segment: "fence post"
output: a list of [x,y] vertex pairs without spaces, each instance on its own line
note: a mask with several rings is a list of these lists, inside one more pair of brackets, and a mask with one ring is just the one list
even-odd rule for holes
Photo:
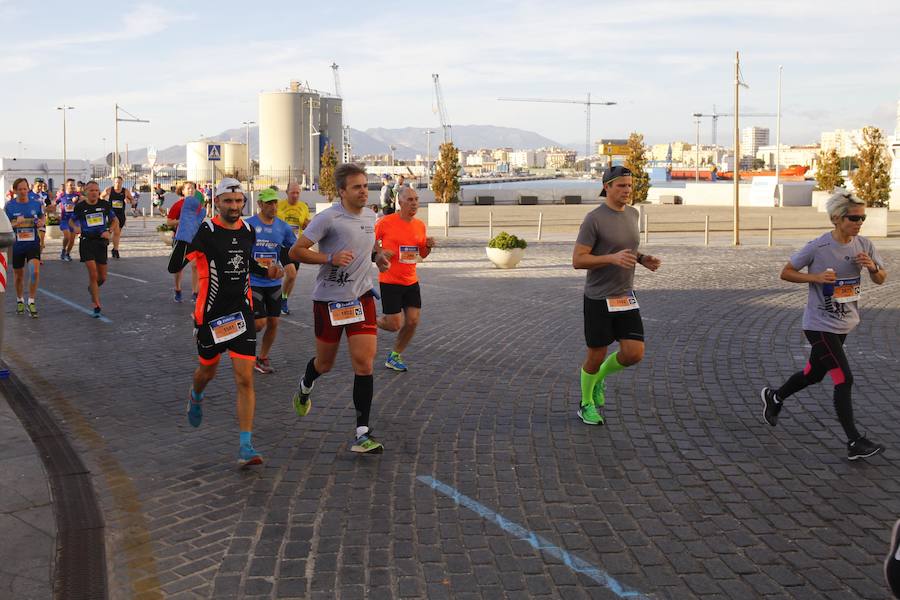
[[493,238],[493,232],[492,215],[492,211],[489,211],[489,240]]
[[768,219],[768,247],[773,247],[773,216],[769,214]]
[[649,220],[648,215],[645,211],[644,216],[644,238],[643,242],[645,245],[648,243],[649,233],[648,228],[649,224]]
[[444,227],[444,232],[445,238],[449,237],[449,206],[447,206],[447,211],[445,212]]
[[704,237],[704,244],[705,246],[709,246],[709,215],[705,215]]
[[539,242],[542,238],[542,212],[539,212],[538,225],[537,239]]

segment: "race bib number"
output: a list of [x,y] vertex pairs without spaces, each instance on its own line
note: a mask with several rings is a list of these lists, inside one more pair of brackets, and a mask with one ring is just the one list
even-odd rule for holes
[[328,304],[328,308],[331,324],[335,326],[347,325],[365,320],[365,316],[361,301],[359,299],[347,302],[332,302]]
[[237,312],[226,316],[215,319],[209,323],[214,343],[217,344],[225,342],[235,338],[244,333],[248,329],[242,312]]
[[120,209],[124,208],[124,201],[122,200],[113,200],[112,203],[112,207],[116,209]]
[[611,312],[618,312],[634,310],[640,308],[633,291],[631,291],[625,295],[617,297],[611,297],[606,299],[608,311]]
[[85,215],[86,222],[88,227],[101,227],[105,225],[105,218],[103,213],[90,213]]
[[16,240],[20,242],[31,242],[35,240],[34,230],[30,228],[26,229],[16,229]]
[[858,301],[860,294],[860,289],[861,277],[842,279],[836,280],[834,286],[833,301],[839,303],[846,303]]
[[266,252],[254,252],[254,258],[262,267],[267,268],[274,264],[277,264],[278,256],[276,253]]
[[419,250],[417,246],[411,246],[401,245],[399,248],[399,262],[402,264],[414,264],[418,262],[419,254]]

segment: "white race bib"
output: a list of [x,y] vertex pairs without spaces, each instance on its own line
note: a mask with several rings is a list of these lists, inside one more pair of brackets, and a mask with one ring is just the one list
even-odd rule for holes
[[631,291],[624,295],[617,297],[611,297],[606,299],[607,307],[609,312],[618,312],[634,310],[640,308],[633,291]]
[[241,312],[237,312],[226,316],[215,319],[209,323],[214,343],[217,344],[225,342],[235,338],[244,333],[247,329],[246,322]]
[[35,240],[34,230],[30,228],[25,229],[16,229],[16,240],[20,242],[31,242]]
[[254,252],[254,258],[262,267],[267,268],[272,265],[278,264],[278,254],[273,252]]
[[365,320],[364,310],[359,299],[347,302],[332,302],[328,304],[328,308],[331,324],[335,326],[347,325]]
[[860,289],[861,277],[854,277],[856,278],[840,279],[836,280],[834,284],[833,301],[839,303],[846,303],[858,301],[860,296]]
[[413,246],[401,245],[399,248],[399,262],[402,264],[414,264],[418,262],[419,256],[419,251],[418,246]]

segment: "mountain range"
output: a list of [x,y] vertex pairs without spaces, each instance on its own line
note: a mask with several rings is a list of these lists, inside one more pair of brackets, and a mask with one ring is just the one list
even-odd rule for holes
[[[399,159],[413,159],[418,154],[426,156],[428,128],[414,127],[399,128],[371,128],[364,131],[351,128],[351,142],[354,155],[379,154],[389,154],[391,145],[395,146],[394,156]],[[534,132],[520,129],[487,125],[463,125],[452,127],[453,141],[458,148],[470,150],[486,148],[511,147],[515,149],[534,149],[561,144]],[[182,144],[157,150],[157,164],[182,163],[186,162],[186,145]],[[217,141],[246,141],[247,133],[246,128],[232,128],[208,138]],[[250,158],[259,159],[258,127],[250,127]],[[128,161],[133,164],[147,162],[147,148],[129,149]],[[443,136],[440,128],[435,127],[431,136],[431,156],[436,157]],[[99,158],[93,162],[103,163],[104,159]]]

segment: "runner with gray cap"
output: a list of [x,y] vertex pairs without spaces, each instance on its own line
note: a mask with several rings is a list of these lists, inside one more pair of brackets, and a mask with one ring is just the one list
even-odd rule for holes
[[[661,259],[638,252],[640,237],[638,211],[630,205],[633,181],[631,170],[621,166],[614,166],[604,173],[601,205],[586,215],[577,237],[572,260],[574,269],[587,269],[583,301],[584,329],[587,351],[581,370],[581,402],[577,414],[585,424],[601,425],[605,422],[601,410],[605,403],[605,378],[642,360],[644,353],[644,333],[638,301],[633,290],[634,271],[637,264],[655,272],[661,264]],[[618,350],[607,356],[608,347],[616,340],[619,344]]]

